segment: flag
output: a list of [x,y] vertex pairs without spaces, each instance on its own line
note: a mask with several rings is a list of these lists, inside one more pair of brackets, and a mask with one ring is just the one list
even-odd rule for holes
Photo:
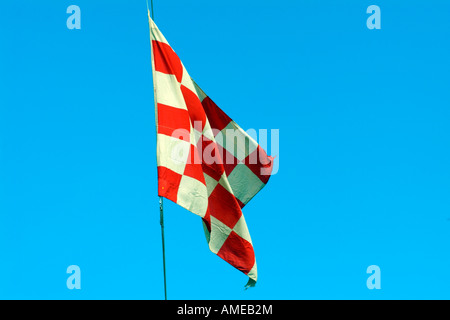
[[152,66],[154,86],[157,135],[158,194],[174,202],[202,218],[205,234],[211,251],[249,277],[248,286],[254,286],[257,279],[257,270],[252,241],[241,209],[263,188],[268,181],[272,168],[272,160],[259,145],[209,98],[191,78],[177,55],[149,16],[152,53]]

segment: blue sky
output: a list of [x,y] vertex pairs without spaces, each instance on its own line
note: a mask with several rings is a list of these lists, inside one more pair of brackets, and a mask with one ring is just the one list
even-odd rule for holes
[[[168,298],[173,299],[450,299],[450,265],[450,147],[450,86],[449,1],[258,1],[248,0],[208,1],[154,0],[155,21],[197,83],[232,118],[244,129],[280,129],[279,171],[244,210],[256,252],[259,280],[256,288],[242,290],[248,278],[209,251],[199,217],[165,200],[166,247]],[[164,298],[156,170],[154,109],[146,1],[42,1],[1,2],[0,9],[0,299],[160,299]],[[374,4],[381,8],[381,30],[368,30],[366,7]],[[68,265],[78,265],[81,270],[81,290],[69,290],[66,286]],[[81,7],[81,30],[69,30],[66,25],[68,5]],[[381,290],[368,290],[366,268],[377,264],[381,270]]]

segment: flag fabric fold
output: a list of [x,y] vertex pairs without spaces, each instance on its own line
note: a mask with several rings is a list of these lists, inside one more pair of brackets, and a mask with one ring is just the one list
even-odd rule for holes
[[248,286],[253,286],[257,280],[257,269],[253,246],[242,209],[268,182],[272,168],[273,158],[268,156],[258,143],[243,130],[210,99],[191,78],[181,61],[149,16],[152,56],[152,65],[155,100],[155,113],[157,132],[157,148],[158,194],[174,202],[202,218],[205,234],[211,251],[249,277]]

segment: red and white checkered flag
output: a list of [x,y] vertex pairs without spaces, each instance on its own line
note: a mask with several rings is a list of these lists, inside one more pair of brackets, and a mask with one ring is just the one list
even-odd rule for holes
[[257,143],[219,108],[213,102],[197,85],[190,77],[182,63],[152,20],[149,17],[151,38],[153,76],[156,106],[157,145],[158,191],[159,195],[171,200],[202,218],[210,250],[250,277],[247,286],[253,286],[257,279],[256,262],[252,243],[244,217],[241,210],[250,199],[266,185],[272,169],[272,160]]

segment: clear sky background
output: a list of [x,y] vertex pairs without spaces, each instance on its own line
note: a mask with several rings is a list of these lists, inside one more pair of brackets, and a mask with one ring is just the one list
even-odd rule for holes
[[[352,1],[154,0],[155,21],[190,73],[203,90],[244,129],[280,129],[279,171],[244,210],[258,261],[258,285],[244,292],[247,277],[208,250],[200,218],[167,200],[165,206],[168,299],[450,299],[450,92],[449,1]],[[148,24],[145,0],[2,1],[0,5],[0,299],[163,299],[162,253],[157,190],[155,145],[156,141]],[[381,8],[381,31],[366,28],[367,6],[374,4]],[[66,286],[68,265],[81,267],[81,290],[69,290]],[[68,5],[81,7],[81,30],[69,30],[66,25]],[[381,290],[368,290],[366,268],[377,264],[381,270]]]

